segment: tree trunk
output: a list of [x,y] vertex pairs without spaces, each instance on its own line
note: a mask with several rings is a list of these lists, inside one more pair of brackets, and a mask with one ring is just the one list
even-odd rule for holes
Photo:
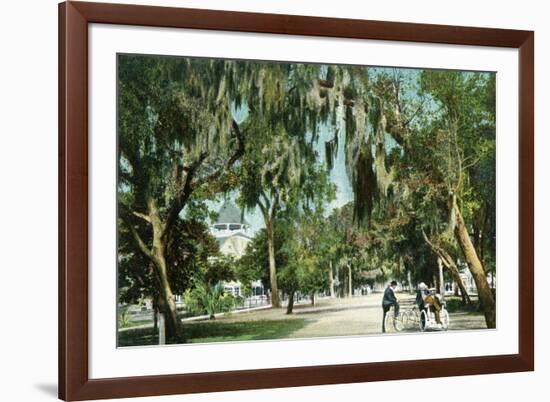
[[440,259],[451,274],[452,278],[456,282],[460,289],[463,303],[470,304],[471,302],[470,298],[460,276],[459,270],[454,260],[448,252],[444,249],[435,245],[431,242],[423,230],[423,236],[426,242]]
[[352,268],[350,263],[348,266],[348,295],[349,297],[353,297],[353,293],[352,278]]
[[159,314],[159,321],[160,321],[158,338],[159,340],[158,344],[161,345],[165,345],[166,343],[166,327],[165,323],[164,314],[160,313],[162,314]]
[[335,297],[334,278],[333,268],[332,261],[330,261],[329,264],[329,285],[330,297],[333,298]]
[[485,316],[486,323],[488,328],[496,328],[496,313],[495,302],[481,262],[478,257],[464,223],[463,217],[455,201],[452,207],[456,218],[455,235],[464,254],[467,263],[476,285],[481,308]]
[[158,307],[158,311],[163,314],[166,328],[166,341],[169,343],[180,343],[185,342],[182,323],[177,317],[176,307],[168,276],[166,257],[166,245],[169,244],[171,233],[166,223],[162,221],[159,211],[154,200],[150,199],[148,202],[149,215],[137,214],[143,219],[150,223],[152,230],[152,248],[149,248],[142,240],[134,225],[128,223],[128,228],[131,232],[139,248],[146,257],[151,261],[155,277],[156,276],[159,292],[157,296]]
[[266,230],[268,247],[269,269],[270,278],[271,296],[271,304],[273,308],[280,308],[281,304],[279,299],[277,279],[276,271],[275,252],[273,225],[271,221],[267,221],[266,224]]
[[172,291],[168,279],[166,263],[165,259],[163,255],[156,255],[155,264],[161,285],[160,288],[159,307],[162,314],[163,314],[166,327],[166,337],[167,343],[181,343],[185,341],[183,334],[183,327],[181,322],[177,316],[177,311]]
[[311,293],[311,305],[314,306],[315,306],[315,293],[313,293],[315,292]]
[[342,266],[341,270],[340,268],[336,270],[336,275],[339,281],[340,286],[339,284],[337,291],[338,297],[340,298],[344,298],[346,297],[347,287],[345,283],[345,275],[346,277],[345,271]]
[[410,294],[414,294],[414,290],[413,288],[411,275],[411,271],[409,268],[407,271],[407,280]]
[[156,297],[154,297],[153,300],[153,313],[154,327],[154,331],[157,332],[158,330],[158,313],[159,315],[158,302],[156,301]]
[[458,269],[454,264],[453,262],[453,267],[448,267],[450,273],[453,278],[453,280],[457,285],[461,295],[462,301],[462,302],[466,304],[470,304],[471,302],[470,296],[469,296],[468,292],[465,287],[460,276]]
[[160,218],[159,212],[155,203],[151,201],[149,204],[149,214],[151,225],[153,229],[153,243],[151,251],[151,258],[156,270],[159,286],[159,308],[164,317],[166,329],[166,339],[167,343],[181,343],[185,341],[183,334],[183,326],[177,315],[177,311],[174,298],[168,278],[168,272],[166,260],[166,245],[169,239],[170,233],[165,232],[165,227]]
[[439,273],[438,271],[439,279],[439,292],[444,299],[445,291],[445,287],[443,271],[443,263],[441,258],[438,258],[438,267]]
[[286,314],[292,314],[293,310],[294,303],[294,299],[295,291],[293,290],[289,292],[288,299],[288,303],[287,307]]

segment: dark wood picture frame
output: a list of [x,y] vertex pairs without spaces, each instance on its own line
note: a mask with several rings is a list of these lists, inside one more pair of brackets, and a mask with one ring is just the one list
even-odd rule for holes
[[[534,371],[534,77],[534,32],[527,31],[341,19],[144,6],[74,2],[59,4],[59,398],[66,400],[78,400],[175,394],[344,383],[526,371]],[[88,27],[90,23],[202,29],[365,39],[519,48],[519,234],[519,353],[511,355],[300,367],[238,371],[97,379],[89,379],[88,372],[88,53]]]

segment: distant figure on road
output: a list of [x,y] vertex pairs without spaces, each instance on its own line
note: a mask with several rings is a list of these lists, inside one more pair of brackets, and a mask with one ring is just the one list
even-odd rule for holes
[[388,312],[392,305],[394,308],[394,317],[397,317],[399,312],[399,304],[397,299],[395,295],[395,290],[397,286],[397,282],[395,281],[391,281],[390,285],[385,289],[382,301],[383,312],[382,331],[384,333],[386,332],[385,323],[385,319]]

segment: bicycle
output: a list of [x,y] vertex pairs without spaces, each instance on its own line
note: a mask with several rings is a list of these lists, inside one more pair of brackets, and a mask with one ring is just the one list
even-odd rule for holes
[[420,314],[419,325],[420,331],[424,332],[429,329],[440,329],[444,331],[448,330],[450,323],[450,316],[443,301],[441,304],[441,309],[439,313],[441,325],[438,324],[435,317],[435,312],[430,304],[425,305]]
[[405,310],[401,313],[403,316],[402,321],[404,327],[413,328],[420,328],[421,318],[421,312],[416,304],[412,304],[414,305],[410,309]]
[[395,317],[394,310],[394,306],[392,305],[386,314],[385,318],[385,322],[384,326],[385,326],[386,333],[400,332],[404,329],[403,316],[403,312],[399,312]]

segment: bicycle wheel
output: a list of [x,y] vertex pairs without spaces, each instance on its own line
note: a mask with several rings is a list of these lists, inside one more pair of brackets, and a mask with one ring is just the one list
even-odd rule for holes
[[420,312],[418,308],[416,307],[415,307],[409,311],[408,314],[408,319],[411,326],[411,327],[415,327],[419,325],[420,321]]
[[403,325],[404,329],[410,330],[414,330],[418,329],[419,317],[418,311],[413,310],[409,310],[409,311],[404,312]]
[[424,332],[426,329],[429,322],[429,320],[426,310],[422,310],[420,314],[419,327],[421,332]]
[[395,317],[394,309],[393,305],[388,311],[385,318],[385,325],[386,333],[393,333],[401,331],[403,328],[402,320],[401,318],[401,314],[398,315],[398,317]]
[[450,317],[448,312],[445,307],[442,307],[441,311],[440,312],[440,318],[443,330],[447,330],[449,328],[450,322]]
[[408,311],[400,312],[403,329],[411,327],[413,324],[413,323]]
[[395,331],[400,332],[404,329],[404,319],[405,321],[403,313],[399,313],[397,317],[394,317],[393,322],[393,324]]
[[394,326],[394,321],[393,308],[392,308],[386,313],[384,327],[385,325],[385,331],[386,333],[390,333],[395,331]]

